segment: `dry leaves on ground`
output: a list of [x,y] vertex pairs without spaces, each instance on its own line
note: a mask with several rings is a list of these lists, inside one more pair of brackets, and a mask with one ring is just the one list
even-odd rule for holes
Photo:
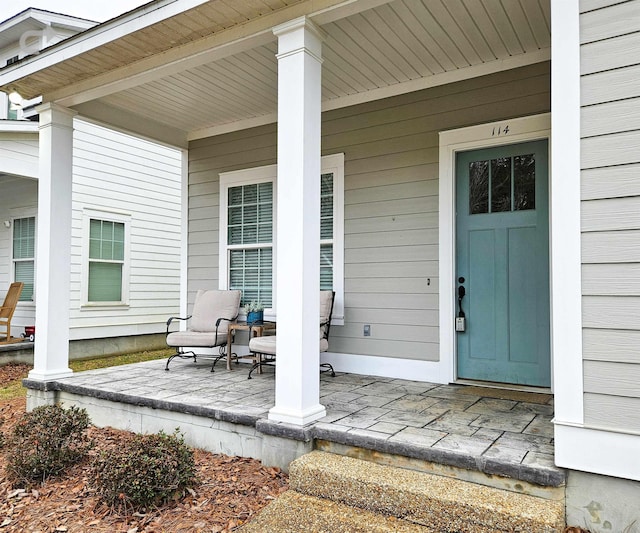
[[[263,507],[287,489],[287,476],[278,469],[264,467],[256,460],[222,455],[196,450],[195,455],[199,484],[192,489],[186,497],[163,508],[146,513],[136,513],[126,517],[117,515],[99,501],[90,483],[89,460],[74,467],[61,477],[51,479],[42,485],[29,489],[11,486],[4,477],[5,460],[4,453],[0,453],[0,533],[94,532],[99,533],[174,533],[183,532],[220,533],[232,531],[252,517]],[[129,433],[109,428],[92,428],[89,433],[96,442],[92,455],[119,444]],[[25,410],[25,399],[0,400],[0,417],[3,433],[7,433]],[[28,368],[23,365],[7,365],[14,368],[0,367],[0,386],[25,374]]]

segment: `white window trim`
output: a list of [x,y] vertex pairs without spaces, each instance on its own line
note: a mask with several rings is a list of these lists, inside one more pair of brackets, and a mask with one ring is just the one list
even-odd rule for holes
[[9,252],[8,256],[9,260],[9,277],[12,284],[15,280],[15,272],[13,254],[13,234],[15,226],[15,220],[20,219],[33,217],[35,220],[35,231],[34,254],[34,289],[32,301],[19,301],[17,305],[24,308],[35,307],[36,303],[36,290],[37,254],[38,237],[37,228],[38,221],[37,216],[37,208],[33,207],[28,208],[18,209],[12,209],[11,219],[10,217],[11,225],[9,240]]
[[[454,319],[455,315],[456,262],[455,251],[456,220],[455,213],[455,157],[457,152],[507,144],[519,143],[539,139],[551,139],[551,120],[550,113],[538,115],[505,120],[463,128],[440,132],[439,151],[439,292],[440,296],[439,325],[440,356],[438,378],[443,383],[456,381],[457,372],[457,351]],[[551,299],[552,313],[554,303],[558,296],[558,287],[552,287]],[[551,186],[551,152],[549,158],[549,182]],[[558,222],[552,219],[550,210],[550,222],[557,226]],[[550,255],[551,267],[557,266]],[[508,133],[504,135],[504,128],[508,125]],[[553,190],[550,185],[550,197]],[[553,351],[551,364],[553,369]]]
[[219,234],[219,288],[223,290],[228,289],[228,268],[229,250],[226,244],[227,240],[228,208],[228,196],[227,191],[230,187],[269,182],[273,183],[273,237],[271,242],[273,267],[272,308],[265,308],[265,315],[269,318],[275,318],[276,298],[275,270],[277,253],[276,242],[277,228],[276,224],[277,202],[277,170],[276,165],[265,166],[220,174],[220,211]]
[[[131,214],[122,212],[106,211],[85,208],[83,211],[82,228],[81,281],[81,309],[120,308],[129,308],[129,302],[130,276],[131,266],[131,255],[130,251],[131,235]],[[88,301],[89,271],[90,219],[94,219],[124,224],[125,239],[124,248],[124,259],[122,271],[122,276],[121,301],[107,302],[92,302]]]
[[[220,173],[219,266],[219,288],[225,291],[228,287],[228,252],[226,243],[227,237],[227,189],[232,186],[236,186],[264,182],[272,182],[274,199],[273,248],[273,307],[265,310],[266,317],[275,320],[277,312],[277,291],[276,280],[277,250],[277,229],[276,225],[277,203],[277,164],[235,171]],[[344,325],[344,153],[339,153],[321,157],[321,174],[333,173],[333,182],[334,186],[333,203],[334,222],[333,229],[333,287],[336,294],[332,318],[332,325]]]

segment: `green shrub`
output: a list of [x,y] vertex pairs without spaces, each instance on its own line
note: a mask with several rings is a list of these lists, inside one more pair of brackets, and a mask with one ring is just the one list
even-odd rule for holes
[[109,451],[103,451],[95,460],[92,467],[94,486],[103,501],[120,512],[127,512],[161,505],[173,499],[177,499],[183,496],[187,488],[196,482],[194,454],[192,450],[184,443],[184,439],[177,429],[171,436],[164,433],[145,435],[136,435],[124,445]]
[[86,455],[92,444],[85,431],[91,422],[85,409],[74,407],[67,409],[56,406],[41,406],[23,415],[7,438],[7,476],[13,482],[30,484],[35,481],[43,481],[49,477],[60,474],[69,466],[76,463]]

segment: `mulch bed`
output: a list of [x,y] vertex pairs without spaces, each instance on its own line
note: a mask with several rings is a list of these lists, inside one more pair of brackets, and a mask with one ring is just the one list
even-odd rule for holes
[[[29,488],[10,485],[4,474],[5,462],[4,450],[0,450],[0,532],[31,533],[67,532],[126,533],[230,532],[247,521],[289,487],[287,476],[277,468],[264,467],[258,460],[235,457],[195,450],[195,457],[199,482],[185,498],[159,509],[123,516],[114,512],[100,501],[89,481],[89,460],[72,468],[61,477],[53,478],[38,486]],[[96,445],[90,455],[117,446],[131,434],[121,430],[91,427],[89,433]],[[2,432],[6,435],[25,411],[25,398],[0,401],[0,416]],[[0,387],[25,375],[30,367],[25,365],[8,365],[0,368]]]

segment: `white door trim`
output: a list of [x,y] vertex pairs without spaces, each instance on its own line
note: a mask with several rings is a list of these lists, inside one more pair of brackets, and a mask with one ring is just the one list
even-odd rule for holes
[[[542,139],[551,139],[551,113],[516,118],[458,129],[440,132],[439,166],[439,302],[440,377],[442,382],[451,382],[456,380],[456,338],[454,329],[455,303],[455,236],[456,232],[455,219],[455,156],[456,152],[524,142]],[[549,165],[549,179],[551,185],[551,165]],[[550,197],[553,190],[550,186]],[[551,298],[553,308],[553,292]]]

